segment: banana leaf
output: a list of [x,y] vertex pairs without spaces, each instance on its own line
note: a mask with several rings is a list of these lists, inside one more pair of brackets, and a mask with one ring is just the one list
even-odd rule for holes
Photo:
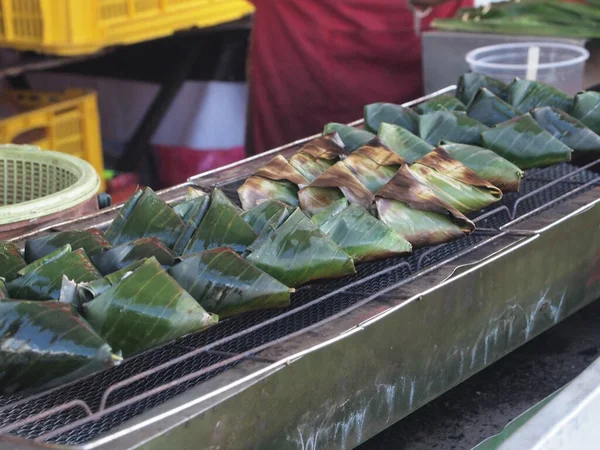
[[0,394],[9,395],[16,392],[49,388],[114,366],[120,362],[121,358],[113,354],[110,346],[74,311],[73,306],[53,301],[43,302],[18,300],[5,300],[0,303],[0,358],[3,367],[0,373]]
[[208,199],[209,195],[205,192],[199,189],[193,187],[189,187],[184,201],[178,204],[173,207],[174,211],[185,221],[188,214],[190,213],[191,209],[204,199]]
[[467,114],[485,125],[491,127],[517,116],[518,114],[513,107],[501,99],[485,88],[481,88],[475,95],[467,109]]
[[246,258],[252,263],[287,286],[293,287],[319,279],[334,278],[354,274],[355,270],[352,258],[348,255],[328,237],[320,231],[316,225],[298,209],[262,244]]
[[329,207],[337,201],[346,197],[350,203],[357,203],[368,209],[372,206],[373,194],[367,187],[363,185],[350,169],[345,165],[344,161],[340,161],[313,181],[310,185],[300,190],[298,193],[301,209],[312,216],[325,208]]
[[464,105],[469,105],[481,88],[485,88],[491,93],[503,100],[507,100],[506,84],[500,81],[486,75],[477,73],[467,73],[460,76],[457,85],[456,96]]
[[127,357],[144,350],[175,339],[189,333],[199,331],[217,323],[219,317],[207,313],[173,278],[168,275],[155,258],[150,258],[128,276],[102,293],[93,300],[83,305],[85,317],[90,324],[113,348],[121,351]]
[[378,136],[387,147],[400,156],[408,163],[411,164],[434,149],[435,147],[431,145],[409,131],[399,126],[383,123],[380,128]]
[[177,255],[156,238],[142,238],[112,248],[91,258],[92,261],[99,271],[105,276],[123,269],[139,260],[155,257],[160,264],[165,268],[172,265],[175,261]]
[[4,279],[0,278],[0,300],[1,300],[9,298],[9,294],[7,289],[6,287],[6,283]]
[[76,282],[90,282],[102,277],[87,256],[83,249],[72,250],[69,244],[66,245],[19,270],[18,277],[6,284],[11,298],[29,300],[57,300],[60,294],[63,275]]
[[373,217],[368,211],[359,205],[353,204],[321,225],[320,229],[346,252],[356,262],[366,261],[407,254],[413,250],[409,242],[382,222]]
[[454,240],[471,232],[475,229],[475,225],[456,209],[442,200],[430,189],[421,183],[411,172],[407,166],[403,166],[394,177],[376,195],[375,202],[379,219],[413,245],[413,249],[429,245],[434,245]]
[[313,140],[306,144],[295,154],[289,159],[289,163],[309,182],[311,182],[343,157],[349,153],[343,148],[344,144],[337,133],[332,133]]
[[319,227],[323,224],[331,219],[338,214],[345,210],[350,204],[346,198],[342,197],[333,203],[328,207],[322,209],[311,217],[311,220]]
[[283,223],[290,216],[294,209],[283,203],[273,200],[268,200],[261,203],[255,207],[246,211],[242,214],[242,218],[249,224],[258,236],[254,242],[248,247],[248,251],[251,251],[258,246]]
[[442,140],[447,140],[458,143],[477,145],[481,145],[481,133],[489,128],[462,112],[438,111],[436,112],[427,114],[420,116],[419,129],[419,134],[421,138],[430,144],[435,146],[439,145]]
[[364,146],[356,150],[347,158],[343,162],[363,185],[373,193],[375,193],[392,178],[402,164],[406,163],[405,160],[385,146],[379,138],[375,138]]
[[481,178],[487,181],[498,188],[503,192],[518,192],[520,187],[520,181],[523,176],[523,172],[515,165],[492,151],[479,147],[462,144],[446,143],[442,147],[449,153],[451,157],[459,161],[473,171]]
[[245,222],[241,215],[241,211],[220,189],[214,189],[211,195],[211,204],[203,219],[182,253],[183,255],[187,255],[214,248],[223,247],[230,247],[235,251],[240,253],[244,252],[249,245],[253,243],[257,236],[252,227]]
[[105,233],[105,237],[113,245],[118,245],[144,237],[155,237],[159,239],[166,245],[171,248],[175,245],[176,241],[184,226],[184,222],[179,215],[150,188],[138,190],[120,210],[118,215]]
[[382,123],[393,124],[404,128],[414,133],[418,132],[419,115],[410,108],[395,104],[387,103],[373,103],[364,107],[364,114],[365,128],[374,133],[378,132]]
[[541,167],[571,160],[571,149],[542,128],[537,123],[529,113],[526,114],[502,123],[482,133],[483,147],[488,148],[523,169]]
[[183,218],[185,225],[176,242],[173,247],[173,251],[176,255],[180,255],[183,251],[207,213],[211,202],[211,198],[208,194],[201,197],[197,197],[186,201],[190,208],[185,211]]
[[16,244],[9,242],[0,242],[0,277],[9,282],[18,276],[18,272],[27,265],[27,263],[22,256],[18,246]]
[[230,249],[220,248],[198,253],[182,258],[181,262],[169,269],[168,273],[206,310],[218,314],[221,319],[245,312],[262,309],[283,308],[289,306],[291,289],[241,257]]
[[543,107],[532,110],[531,114],[540,126],[556,138],[576,152],[581,151],[581,152],[600,151],[600,136],[587,127],[581,122],[564,112],[558,109],[550,107]]
[[[421,115],[437,111],[454,111],[463,112],[467,110],[467,106],[455,97],[450,95],[440,95],[423,103],[417,105],[413,108],[417,113]],[[417,130],[412,131],[416,132]]]
[[453,158],[442,148],[437,148],[413,164],[410,169],[422,183],[426,185],[434,191],[438,197],[452,206],[462,213],[477,211],[498,201],[503,197],[500,189],[480,177],[473,171],[459,161]]
[[89,230],[69,231],[64,231],[53,233],[37,238],[27,240],[25,244],[25,258],[27,262],[32,262],[41,258],[53,252],[67,244],[74,250],[81,248],[90,258],[106,249],[110,248],[110,244],[105,238],[101,231],[96,229],[87,229]]
[[579,120],[597,134],[600,134],[600,93],[598,92],[588,91],[577,94],[575,97],[571,114],[575,118]]
[[572,107],[573,102],[573,98],[556,88],[536,81],[526,80],[522,80],[517,78],[507,87],[508,97],[508,103],[520,114],[524,114],[538,107],[551,106],[555,107],[565,112],[569,113]]
[[348,151],[351,152],[364,145],[375,137],[375,135],[367,130],[361,129],[338,123],[330,123],[325,125],[323,133],[325,135],[334,132],[338,133],[339,136],[344,144],[344,148]]
[[279,155],[271,160],[264,166],[246,180],[242,186],[238,189],[238,193],[242,206],[244,210],[252,208],[262,201],[267,200],[277,200],[292,206],[298,206],[298,200],[297,193],[298,189],[309,184],[299,171],[294,168],[283,156]]

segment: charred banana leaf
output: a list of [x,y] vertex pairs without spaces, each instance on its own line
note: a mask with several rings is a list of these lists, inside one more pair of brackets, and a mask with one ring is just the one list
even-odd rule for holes
[[19,270],[23,269],[27,264],[22,256],[18,246],[16,244],[9,242],[0,242],[0,277],[9,282],[18,276]]
[[342,158],[350,153],[343,149],[344,144],[337,133],[332,133],[313,140],[306,144],[295,154],[289,159],[289,163],[309,182],[311,182],[330,167]]
[[477,93],[467,108],[467,115],[489,127],[493,126],[511,119],[519,115],[514,108],[486,88],[481,88]]
[[32,262],[41,258],[57,250],[67,244],[74,250],[81,248],[90,257],[100,253],[111,246],[100,230],[94,229],[70,231],[64,231],[53,233],[37,238],[27,240],[25,244],[25,258],[27,262]]
[[6,284],[11,298],[29,300],[57,300],[60,294],[63,275],[77,283],[82,282],[90,282],[102,277],[82,249],[72,250],[68,244],[19,270],[18,277]]
[[407,254],[413,249],[410,243],[382,222],[373,217],[368,211],[359,205],[353,204],[348,207],[321,225],[320,229],[345,251],[356,262],[366,261]]
[[456,98],[450,95],[440,95],[436,97],[423,103],[419,104],[414,107],[415,111],[419,114],[425,114],[437,111],[454,111],[463,112],[467,110],[466,105]]
[[298,200],[297,193],[298,189],[309,184],[308,180],[297,170],[282,156],[278,155],[271,160],[264,166],[246,180],[242,186],[238,189],[238,193],[242,206],[244,210],[249,209],[257,205],[262,201],[267,200],[277,200],[292,206],[298,206]]
[[487,181],[498,188],[503,192],[517,192],[520,186],[520,182],[523,176],[523,172],[514,164],[490,150],[479,147],[462,144],[448,143],[441,146],[448,152],[452,158],[456,159],[476,173],[481,178]]
[[467,73],[459,77],[457,87],[456,96],[464,105],[469,105],[477,93],[481,88],[485,88],[490,92],[503,100],[507,100],[506,84],[500,81],[482,74],[476,73]]
[[111,248],[91,258],[93,263],[104,276],[121,270],[140,260],[155,257],[160,264],[165,268],[172,265],[177,255],[156,238],[143,238]]
[[113,245],[118,245],[144,237],[155,237],[159,239],[166,245],[171,248],[175,245],[176,241],[184,226],[184,222],[179,215],[150,188],[138,190],[120,210],[118,215],[105,233],[105,237]]
[[67,382],[116,365],[122,359],[113,354],[109,345],[76,313],[71,305],[52,301],[44,302],[17,300],[3,300],[0,304],[0,359],[2,363],[0,374],[0,394],[9,395],[20,391],[47,388]]
[[419,115],[410,108],[395,104],[387,103],[376,103],[365,106],[364,111],[364,119],[366,128],[374,133],[379,131],[381,124],[385,123],[392,124],[402,127],[414,133],[418,132]]
[[361,129],[338,123],[330,123],[325,125],[323,133],[325,135],[335,132],[338,134],[344,144],[344,148],[348,151],[351,152],[364,145],[375,137],[375,135],[367,130]]
[[155,258],[150,258],[132,273],[88,303],[84,304],[84,316],[90,324],[113,348],[121,351],[127,357],[144,350],[175,339],[189,333],[199,331],[217,323],[218,317],[208,313],[171,277],[167,274]]
[[573,104],[573,98],[555,87],[544,84],[540,82],[527,80],[516,79],[507,87],[508,97],[508,103],[512,105],[519,114],[524,114],[538,107],[549,106],[555,107],[565,112],[569,113]]
[[571,149],[542,128],[529,113],[502,123],[491,129],[482,133],[483,147],[488,148],[523,169],[547,166],[557,163],[571,161]]
[[375,202],[379,219],[412,244],[413,248],[439,244],[459,238],[475,230],[475,225],[456,209],[442,200],[430,189],[419,181],[411,172],[407,166],[403,166],[389,183],[380,190],[375,198]]
[[290,303],[290,289],[285,285],[261,270],[229,249],[219,248],[198,253],[184,257],[179,263],[169,269],[168,273],[206,310],[218,314],[220,318],[229,317],[236,314],[255,310],[287,307]]
[[600,135],[600,93],[591,91],[588,91],[577,94],[574,100],[573,107],[571,113],[572,116],[580,121],[596,133]]
[[437,112],[426,114],[420,117],[419,128],[419,134],[421,138],[430,144],[435,146],[439,145],[441,141],[446,140],[454,142],[475,145],[480,145],[481,141],[481,133],[489,128],[484,125],[463,112],[437,111]]
[[355,273],[353,259],[329,238],[319,230],[319,228],[298,209],[261,245],[246,258],[252,263],[287,286],[293,287],[319,279],[337,278]]
[[407,163],[411,164],[436,148],[409,131],[399,126],[383,123],[380,128],[378,136],[387,147],[404,159]]
[[541,127],[574,151],[589,152],[600,151],[600,136],[595,133],[581,122],[564,112],[558,109],[550,107],[541,107],[533,110],[531,113],[533,117]]

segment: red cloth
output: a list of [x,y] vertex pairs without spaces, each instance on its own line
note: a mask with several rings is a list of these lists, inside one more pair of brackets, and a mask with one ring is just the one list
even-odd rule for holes
[[[366,104],[380,101],[400,103],[422,95],[421,41],[414,33],[413,16],[405,0],[251,0],[257,5],[250,54],[250,99],[249,144],[252,151],[258,153],[319,132],[327,122],[349,122],[362,117],[362,107]],[[472,0],[455,0],[435,8],[422,24],[425,30],[434,17],[446,17],[454,15],[458,8],[472,5]]]

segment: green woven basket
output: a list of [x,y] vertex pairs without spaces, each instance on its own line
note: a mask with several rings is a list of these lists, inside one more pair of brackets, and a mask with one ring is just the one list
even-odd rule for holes
[[62,153],[44,150],[32,146],[7,144],[9,145],[0,145],[0,206],[0,225],[35,219],[64,211],[79,205],[96,195],[100,187],[100,179],[92,166],[84,160]]

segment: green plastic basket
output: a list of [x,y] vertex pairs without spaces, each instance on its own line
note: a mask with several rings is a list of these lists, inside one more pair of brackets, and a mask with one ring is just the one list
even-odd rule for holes
[[44,150],[31,146],[9,144],[0,146],[0,200],[0,225],[35,219],[61,212],[80,205],[96,195],[100,187],[100,179],[93,167],[84,160],[62,153]]

